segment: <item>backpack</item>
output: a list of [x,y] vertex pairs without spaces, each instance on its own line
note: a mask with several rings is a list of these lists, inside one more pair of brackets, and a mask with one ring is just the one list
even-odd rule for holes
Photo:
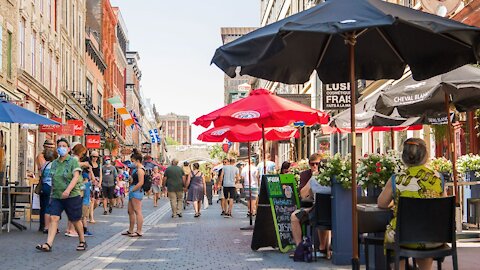
[[152,185],[152,174],[153,174],[151,169],[147,169],[143,168],[145,172],[144,177],[144,182],[142,186],[143,191],[147,192],[151,189]]
[[304,237],[302,242],[296,247],[294,254],[293,260],[296,262],[300,261],[307,262],[312,262],[312,244],[309,237]]

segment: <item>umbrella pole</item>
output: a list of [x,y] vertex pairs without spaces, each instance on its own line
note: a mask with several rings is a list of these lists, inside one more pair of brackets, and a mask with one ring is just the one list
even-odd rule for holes
[[371,153],[374,153],[375,149],[374,144],[374,136],[373,131],[370,132],[371,146]]
[[249,202],[250,222],[250,226],[254,225],[253,224],[252,217],[253,214],[252,209],[252,197],[251,176],[251,160],[250,155],[251,157],[250,148],[250,140],[248,143],[248,169],[249,187]]
[[391,150],[394,150],[395,148],[395,140],[394,136],[395,138],[394,130],[392,127],[390,131],[391,141]]
[[358,232],[357,213],[356,209],[357,201],[356,165],[355,163],[356,159],[356,133],[355,126],[356,128],[355,119],[356,91],[355,74],[355,49],[356,37],[355,33],[351,33],[346,36],[345,42],[349,45],[350,71],[350,80],[351,102],[351,137],[352,135],[351,144],[351,164],[352,182],[351,186],[352,190],[352,247],[353,251],[352,258],[352,269],[356,270],[360,268],[359,258],[358,241]]
[[456,151],[455,140],[452,136],[452,132],[451,125],[452,125],[450,115],[450,109],[449,96],[446,92],[445,95],[445,103],[447,115],[447,134],[448,154],[452,163],[453,174],[454,192],[456,204],[457,206],[459,205],[458,186],[457,180],[456,159]]
[[264,175],[267,174],[266,169],[266,148],[265,133],[264,124],[262,124],[262,137],[263,153],[263,163],[264,171],[263,169]]

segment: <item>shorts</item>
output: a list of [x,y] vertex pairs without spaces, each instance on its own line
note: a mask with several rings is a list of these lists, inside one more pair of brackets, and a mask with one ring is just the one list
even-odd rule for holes
[[160,193],[161,189],[160,185],[152,185],[152,189],[153,193]]
[[[252,188],[251,187],[251,191],[252,199],[256,199],[258,196],[258,188],[254,188],[256,187]],[[244,191],[245,197],[247,200],[250,199],[250,188],[246,187],[248,188],[244,188]]]
[[134,198],[135,199],[142,200],[143,198],[143,193],[142,189],[136,191],[132,191],[135,186],[134,185],[129,188],[129,200]]
[[313,217],[315,209],[312,207],[310,211],[304,211],[306,210],[302,208],[300,209],[295,211],[294,213],[295,215],[299,220],[301,224],[305,224],[310,221]]
[[234,187],[223,187],[224,198],[229,199],[235,199],[236,195],[236,188]]
[[113,185],[112,187],[102,186],[102,196],[104,199],[106,198],[110,199],[114,199],[115,189],[115,188]]
[[82,218],[87,218],[87,219],[89,218],[90,210],[90,205],[84,205],[86,204],[82,205]]
[[81,220],[82,214],[83,198],[80,196],[64,199],[58,199],[52,198],[51,201],[49,210],[51,215],[60,217],[63,211],[65,211],[67,215],[69,221],[73,222]]

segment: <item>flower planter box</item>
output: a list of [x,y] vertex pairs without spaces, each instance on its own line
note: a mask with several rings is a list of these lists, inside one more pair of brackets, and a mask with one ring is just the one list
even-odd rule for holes
[[475,175],[477,171],[467,171],[465,174],[464,180],[467,181],[472,181],[470,182],[476,181],[480,181],[480,177],[478,177]]
[[[336,265],[350,265],[353,253],[352,244],[352,199],[351,190],[343,188],[333,177],[332,182],[332,246],[333,250],[332,255],[332,263]],[[359,189],[357,194],[361,194],[361,190]]]

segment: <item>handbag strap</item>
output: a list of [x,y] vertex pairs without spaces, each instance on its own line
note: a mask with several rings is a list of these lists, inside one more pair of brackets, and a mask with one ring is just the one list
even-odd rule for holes
[[41,171],[40,179],[42,180],[44,176],[44,173],[46,169],[51,162],[50,160],[49,162],[47,162]]

